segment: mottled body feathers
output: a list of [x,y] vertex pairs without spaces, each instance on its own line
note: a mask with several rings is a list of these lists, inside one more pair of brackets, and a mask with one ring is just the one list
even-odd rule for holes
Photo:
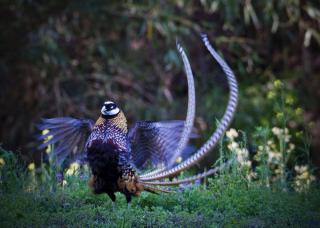
[[131,165],[131,150],[127,135],[127,128],[126,119],[122,111],[112,118],[106,118],[102,116],[98,119],[87,141],[86,146],[87,159],[93,175],[90,182],[90,186],[92,187],[94,193],[98,194],[106,192],[114,202],[115,199],[114,192],[120,191],[125,195],[128,202],[131,200],[131,196],[138,194],[136,187],[134,185],[134,180],[137,180],[134,169]]

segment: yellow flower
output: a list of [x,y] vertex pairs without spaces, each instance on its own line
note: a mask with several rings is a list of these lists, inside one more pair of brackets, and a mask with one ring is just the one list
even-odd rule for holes
[[4,166],[5,164],[5,160],[2,158],[0,158],[0,167]]
[[72,163],[66,172],[66,175],[70,176],[71,175],[75,174],[80,167],[80,166],[77,162],[73,162],[75,163]]
[[45,135],[50,132],[49,131],[48,129],[44,129],[42,132],[42,135]]
[[276,116],[278,119],[283,119],[284,115],[281,111],[280,113],[277,113]]
[[304,172],[300,175],[301,180],[302,179],[303,179],[307,180],[309,176],[309,173],[306,171]]
[[281,88],[282,86],[282,82],[279,80],[275,80],[273,84],[274,84],[275,88]]
[[292,105],[294,103],[294,99],[292,95],[287,95],[285,101],[286,104]]
[[[46,152],[46,153],[50,153],[52,151],[52,147],[50,144],[48,147],[47,145]],[[44,139],[44,142],[46,142],[50,140],[50,138],[51,140],[53,136],[51,135],[50,135]],[[42,135],[45,135],[49,133],[49,130],[48,129],[44,129],[42,132]]]
[[35,169],[35,164],[33,162],[28,165],[28,169],[31,171]]
[[269,99],[273,99],[276,95],[277,94],[273,91],[269,91],[267,95],[268,100]]

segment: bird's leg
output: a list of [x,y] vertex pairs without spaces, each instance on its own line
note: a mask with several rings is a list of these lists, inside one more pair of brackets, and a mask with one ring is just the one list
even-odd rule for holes
[[109,197],[110,197],[112,201],[115,201],[116,198],[113,190],[108,188],[107,189],[107,184],[103,178],[103,177],[96,175],[92,175],[91,179],[89,181],[89,185],[92,190],[94,194],[100,194],[107,193]]
[[125,195],[127,203],[131,205],[132,195],[131,197],[130,193],[126,194]]
[[113,202],[115,202],[116,198],[115,194],[112,192],[107,192],[108,195],[112,201]]
[[114,193],[112,192],[107,192],[108,195],[112,201],[111,203],[112,205],[112,210],[115,211],[115,203],[116,197]]

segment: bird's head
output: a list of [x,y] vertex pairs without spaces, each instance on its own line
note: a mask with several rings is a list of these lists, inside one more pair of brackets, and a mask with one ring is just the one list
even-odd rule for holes
[[102,117],[106,119],[110,119],[116,117],[120,112],[120,110],[116,103],[115,103],[112,101],[105,101],[101,109],[101,113]]
[[127,133],[127,122],[126,118],[124,114],[114,101],[105,101],[101,109],[101,115],[96,122],[95,126],[96,125],[107,124],[105,123],[111,124],[121,129],[126,133]]

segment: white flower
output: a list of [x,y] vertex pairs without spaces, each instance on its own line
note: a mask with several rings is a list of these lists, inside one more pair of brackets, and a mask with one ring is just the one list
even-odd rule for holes
[[228,146],[227,146],[229,150],[233,151],[239,148],[239,144],[238,143],[233,141],[233,143],[232,141],[229,145],[228,143]]
[[267,143],[267,145],[271,146],[272,145],[275,143],[271,140],[268,140]]
[[306,165],[298,166],[297,164],[295,167],[295,172],[296,170],[297,174],[295,178],[295,189],[300,192],[308,189],[310,185],[314,180],[315,182],[315,176],[312,175],[309,171],[309,167]]
[[286,142],[290,142],[291,136],[289,135],[285,135],[284,138],[285,143]]
[[295,145],[292,143],[290,143],[289,146],[288,151],[287,149],[288,153],[290,153],[295,149]]
[[232,140],[238,137],[238,133],[235,129],[231,128],[230,130],[226,132],[226,136],[230,139]]
[[268,163],[277,163],[281,160],[282,156],[282,154],[280,153],[275,152],[271,151],[268,153]]
[[237,160],[240,164],[242,166],[249,166],[250,168],[251,164],[251,161],[248,160],[248,156],[249,154],[247,149],[245,148],[239,148],[235,150],[235,152],[237,156]]
[[281,129],[277,127],[273,127],[272,130],[273,134],[277,136],[279,136],[283,133],[283,129]]
[[307,171],[308,167],[306,165],[300,166],[296,165],[295,167],[295,171],[300,174]]

